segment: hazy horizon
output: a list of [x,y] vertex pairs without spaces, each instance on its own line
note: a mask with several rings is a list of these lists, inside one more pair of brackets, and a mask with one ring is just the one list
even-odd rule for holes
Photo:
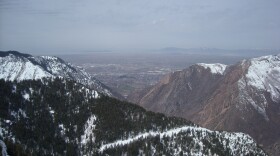
[[152,1],[144,0],[140,1],[118,0],[110,0],[106,1],[96,0],[85,0],[81,1],[69,0],[61,0],[57,1],[53,0],[46,1],[30,0],[0,0],[0,50],[17,50],[25,53],[40,54],[56,53],[61,54],[82,53],[103,51],[144,51],[160,49],[167,47],[190,48],[200,48],[205,47],[209,48],[230,49],[280,49],[279,43],[280,39],[280,1],[276,0],[265,1],[263,0],[231,0],[227,1],[221,0],[208,1],[196,0],[158,0]]

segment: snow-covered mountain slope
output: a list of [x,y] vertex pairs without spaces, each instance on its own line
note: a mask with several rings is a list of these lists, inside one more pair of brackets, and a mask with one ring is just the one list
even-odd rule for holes
[[247,72],[243,78],[240,82],[240,83],[244,82],[245,78],[248,86],[249,85],[259,90],[269,92],[271,97],[274,102],[279,102],[280,100],[280,55],[274,55],[276,56],[269,55],[271,56],[265,56],[257,58],[256,58],[243,62],[245,64],[249,64],[249,67]]
[[232,133],[217,131],[211,131],[207,129],[199,127],[188,121],[180,118],[171,117],[167,117],[161,114],[149,112],[142,108],[136,105],[105,96],[100,96],[96,97],[95,92],[74,81],[70,81],[62,78],[48,79],[44,79],[37,80],[24,80],[19,82],[15,82],[0,80],[0,95],[1,99],[0,112],[0,139],[6,144],[1,147],[7,147],[7,151],[9,155],[102,155],[192,155],[266,155],[263,151],[250,136],[240,133]]
[[64,61],[58,57],[50,56],[32,56],[27,54],[23,54],[15,51],[9,51],[7,52],[0,52],[0,79],[11,80],[11,81],[15,80],[22,81],[20,80],[36,79],[40,79],[44,77],[62,77],[71,79],[83,84],[89,86],[93,89],[97,90],[97,91],[106,95],[120,98],[120,96],[109,89],[109,88],[93,77],[91,76],[82,69]]
[[2,78],[6,80],[12,80],[10,81],[16,80],[35,79],[39,79],[45,77],[52,77],[53,75],[49,72],[44,70],[41,66],[33,64],[28,58],[29,56],[27,58],[22,56],[11,54],[8,55],[4,57],[0,57],[0,65],[1,63],[0,70],[0,78]]
[[[175,72],[168,75],[164,78],[156,85],[139,93],[130,100],[152,111],[164,113],[168,115],[182,117],[211,129],[217,130],[240,131],[249,134],[273,154],[278,156],[280,153],[279,143],[280,137],[280,55],[270,55],[241,61],[236,64],[227,66],[218,64],[195,64],[181,71]],[[277,145],[277,149],[273,147]]]
[[[269,55],[271,56],[265,56],[242,61],[241,66],[245,71],[241,78],[240,78],[238,82],[239,94],[240,101],[243,101],[243,103],[247,103],[252,105],[256,111],[263,116],[266,121],[269,121],[269,118],[267,114],[267,110],[269,101],[271,101],[280,104],[280,55],[274,55],[276,56]],[[245,106],[240,106],[241,110]],[[266,97],[270,95],[270,98]]]

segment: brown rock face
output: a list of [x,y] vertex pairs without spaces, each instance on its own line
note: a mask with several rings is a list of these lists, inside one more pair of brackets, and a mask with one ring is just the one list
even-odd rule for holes
[[[171,74],[165,76],[156,86],[152,88],[143,96],[137,101],[133,101],[148,109],[157,112],[163,112],[168,115],[173,116],[179,116],[188,118],[203,108],[202,102],[204,99],[211,96],[211,92],[213,92],[217,86],[219,81],[223,77],[220,75],[214,75],[208,70],[198,65],[194,65],[189,68],[182,71],[178,71]],[[208,83],[212,81],[214,83]],[[188,112],[185,111],[188,110]]]
[[272,155],[280,155],[280,95],[280,56],[267,56],[240,62],[235,65],[229,66],[222,72],[214,72],[211,66],[208,68],[199,64],[191,66],[184,70],[175,72],[165,76],[160,82],[153,87],[136,94],[130,98],[131,101],[137,103],[147,109],[152,111],[164,113],[171,116],[183,117],[203,126],[215,130],[222,130],[243,132],[249,134]]

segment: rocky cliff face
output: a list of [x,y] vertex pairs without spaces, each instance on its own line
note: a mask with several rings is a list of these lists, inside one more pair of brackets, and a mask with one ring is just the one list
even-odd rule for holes
[[[189,68],[182,71],[177,71],[166,76],[154,87],[149,90],[142,98],[138,99],[140,101],[133,101],[150,110],[158,112],[163,112],[169,115],[188,117],[192,116],[192,114],[197,112],[202,107],[201,103],[205,98],[210,96],[220,81],[217,81],[222,78],[222,74],[218,73],[213,74],[210,70],[200,65],[194,65]],[[185,110],[189,110],[189,113],[185,113],[184,109]]]
[[274,56],[265,56],[242,61],[234,65],[228,66],[217,64],[196,64],[184,70],[172,73],[163,78],[157,85],[131,98],[131,101],[135,102],[144,107],[150,110],[164,113],[171,116],[177,116],[192,120],[194,122],[212,129],[217,130],[242,131],[249,134],[265,147],[267,151],[275,155],[279,155],[280,121],[280,55]]

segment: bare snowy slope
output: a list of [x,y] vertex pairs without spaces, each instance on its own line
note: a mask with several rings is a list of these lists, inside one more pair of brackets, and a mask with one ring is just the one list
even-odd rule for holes
[[96,79],[88,74],[83,69],[66,62],[61,59],[57,57],[51,56],[35,56],[24,54],[14,51],[9,51],[7,52],[0,52],[0,79],[11,80],[11,81],[15,80],[22,81],[20,80],[36,79],[40,79],[44,77],[62,77],[74,80],[85,85],[89,86],[97,91],[106,95],[120,98],[121,96],[111,90],[106,86]]
[[206,69],[208,69],[212,72],[210,73],[217,74],[221,74],[221,76],[224,72],[227,66],[227,65],[216,63],[217,64],[212,64],[198,63],[197,65],[204,67]]
[[[255,88],[261,96],[262,97],[264,98],[264,92],[266,92],[270,94],[271,99],[275,102],[280,102],[280,55],[273,56],[269,55],[271,56],[265,56],[245,61],[242,62],[243,68],[247,68],[247,72],[239,81],[239,88],[241,91],[244,87],[249,86]],[[263,99],[263,104],[267,103],[266,99]]]

